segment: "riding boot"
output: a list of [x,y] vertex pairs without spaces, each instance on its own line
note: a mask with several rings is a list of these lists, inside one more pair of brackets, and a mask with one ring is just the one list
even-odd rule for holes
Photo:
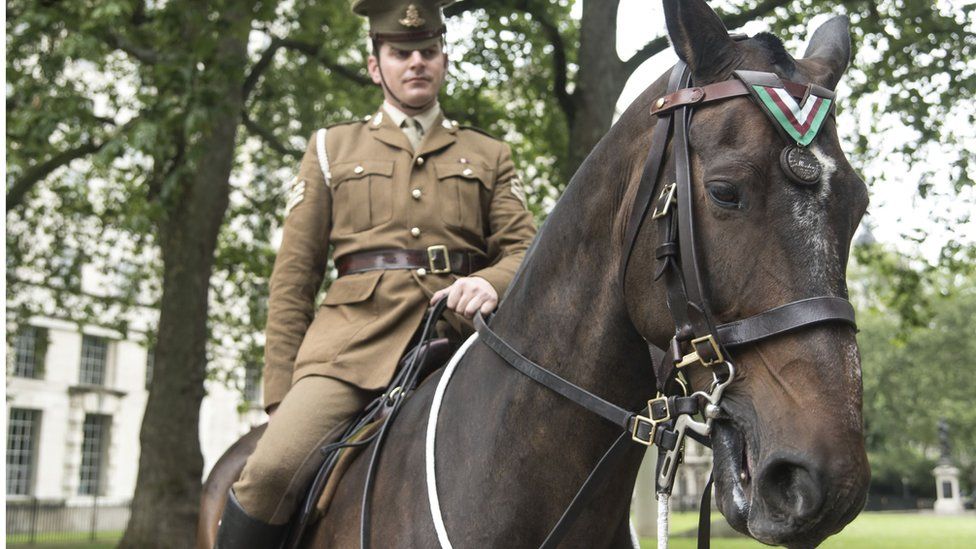
[[227,502],[220,520],[214,549],[276,549],[283,544],[288,524],[276,525],[269,524],[249,516],[240,505],[233,491],[229,489]]

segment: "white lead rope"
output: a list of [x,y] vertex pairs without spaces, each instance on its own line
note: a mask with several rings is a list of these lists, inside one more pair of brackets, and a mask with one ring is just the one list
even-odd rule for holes
[[657,535],[657,549],[668,549],[669,527],[669,501],[670,495],[664,492],[659,492],[658,497]]

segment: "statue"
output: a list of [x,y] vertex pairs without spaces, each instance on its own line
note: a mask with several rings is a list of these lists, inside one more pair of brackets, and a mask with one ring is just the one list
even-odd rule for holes
[[937,499],[933,509],[938,513],[957,513],[962,512],[963,508],[961,497],[959,491],[959,469],[953,466],[951,462],[951,446],[949,440],[949,426],[946,418],[941,418],[938,423],[938,430],[940,449],[940,458],[938,464],[933,471],[935,477],[937,490]]
[[951,459],[951,446],[949,440],[949,426],[947,421],[945,418],[941,418],[938,423],[938,429],[940,449],[940,462],[948,463]]

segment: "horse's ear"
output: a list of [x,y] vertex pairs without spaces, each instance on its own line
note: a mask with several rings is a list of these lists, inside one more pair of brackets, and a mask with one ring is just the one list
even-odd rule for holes
[[738,56],[737,45],[729,36],[726,28],[717,15],[704,0],[664,0],[664,8],[667,27],[672,44],[679,58],[689,66],[695,78],[696,84],[708,83],[723,77],[722,71],[733,67]]
[[804,55],[805,59],[810,61],[817,66],[818,72],[816,76],[818,83],[832,90],[834,89],[845,71],[850,60],[851,50],[851,42],[849,28],[849,19],[845,16],[837,16],[829,20],[818,28],[812,37]]

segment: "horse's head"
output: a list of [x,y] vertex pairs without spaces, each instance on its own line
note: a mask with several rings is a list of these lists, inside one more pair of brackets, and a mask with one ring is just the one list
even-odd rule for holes
[[[809,326],[732,350],[737,377],[726,391],[713,431],[714,470],[719,508],[735,528],[767,543],[811,547],[842,528],[861,510],[870,476],[863,439],[860,362],[853,327],[840,323],[825,323]],[[744,96],[694,107],[689,133],[691,177],[698,257],[705,292],[716,325],[748,317],[789,302],[817,296],[847,297],[845,274],[851,239],[868,203],[866,189],[842,151],[831,116],[808,148],[821,163],[822,175],[816,184],[799,184],[788,178],[779,158],[787,143],[756,101]],[[763,34],[748,40],[734,40],[704,0],[665,0],[667,26],[675,50],[692,72],[694,86],[734,79],[736,69],[774,73],[783,80],[835,89],[851,55],[847,19],[833,18],[814,34],[803,59],[793,59],[774,36]],[[646,319],[639,329],[650,339],[661,339],[659,328],[651,325],[662,313],[661,291],[654,300],[642,300],[628,283],[628,301],[633,317]],[[643,271],[653,262],[654,238],[644,230],[638,243]],[[688,367],[693,386],[706,388],[712,376],[705,368]]]

